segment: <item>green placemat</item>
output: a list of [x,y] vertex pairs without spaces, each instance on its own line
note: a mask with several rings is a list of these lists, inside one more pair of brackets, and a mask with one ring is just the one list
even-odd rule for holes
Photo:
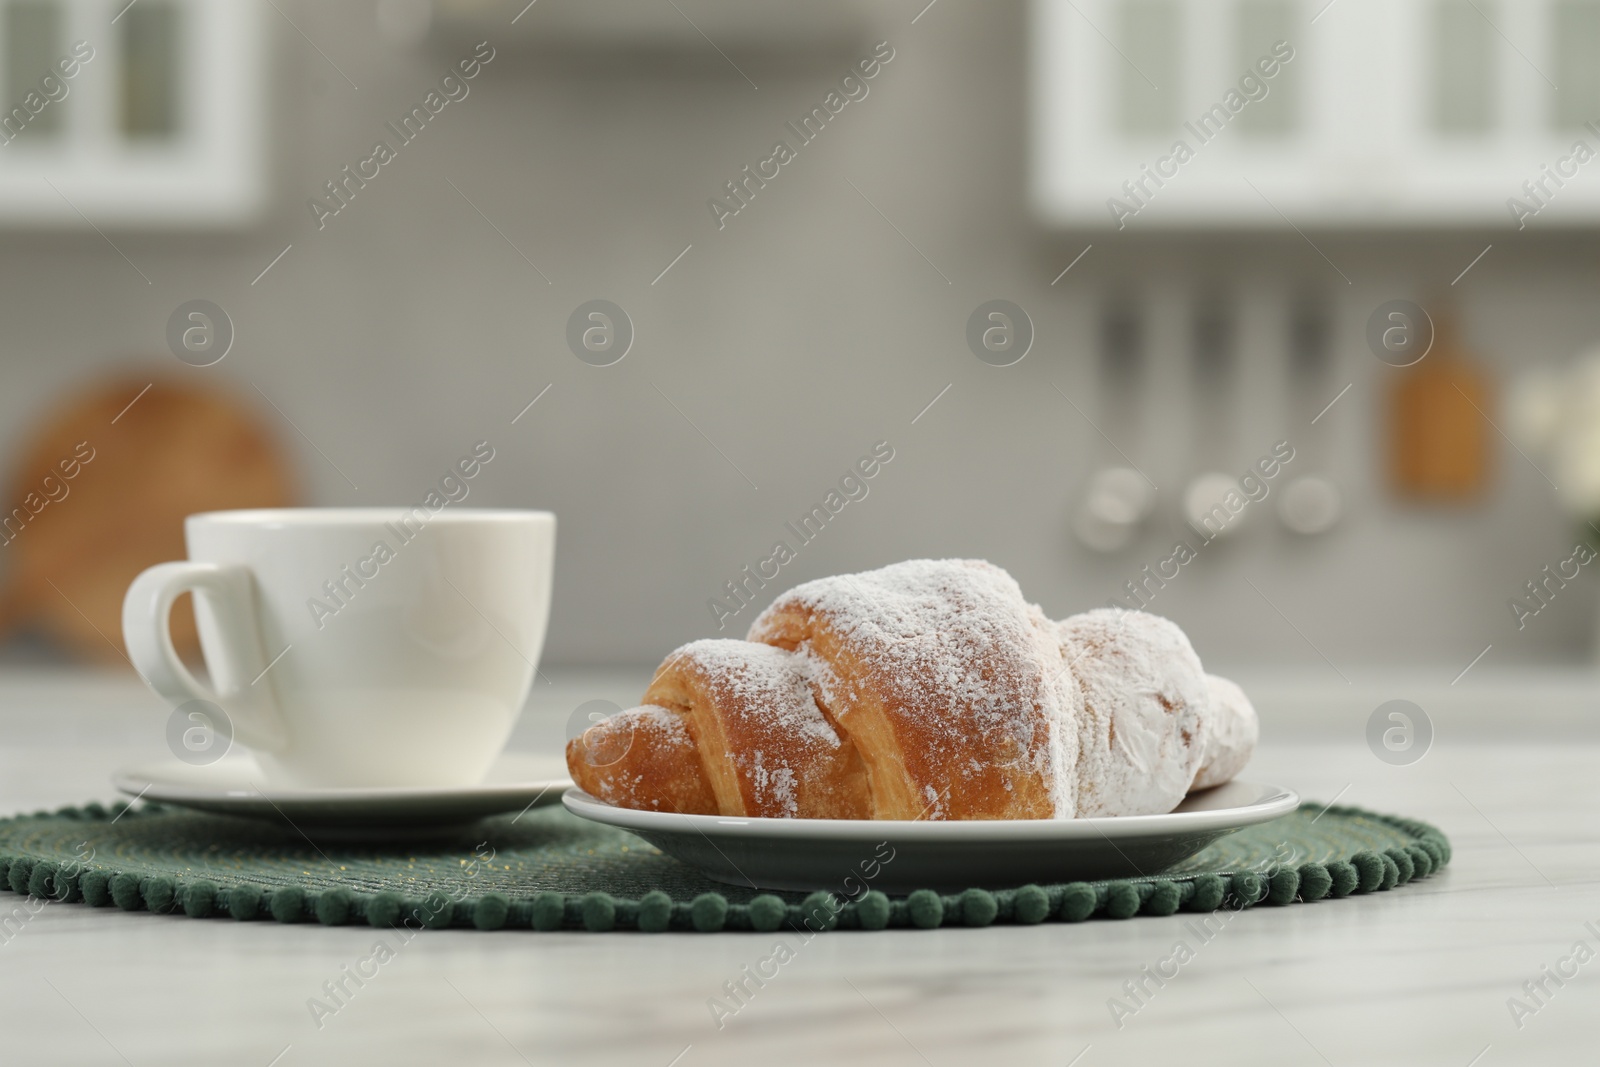
[[36,907],[39,900],[242,920],[496,929],[685,930],[869,929],[1073,921],[1284,904],[1386,890],[1431,873],[1450,861],[1450,844],[1436,828],[1416,820],[1308,803],[1293,814],[1232,834],[1157,877],[943,894],[923,889],[895,899],[859,884],[852,899],[826,894],[772,893],[717,884],[624,831],[581,820],[556,807],[485,820],[458,834],[421,844],[316,844],[291,828],[149,804],[139,807],[90,805],[0,820],[0,887],[35,898],[9,909]]

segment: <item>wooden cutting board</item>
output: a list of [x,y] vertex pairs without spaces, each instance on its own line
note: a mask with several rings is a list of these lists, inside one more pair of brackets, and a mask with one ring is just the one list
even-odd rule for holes
[[[0,503],[0,639],[25,629],[44,634],[83,660],[126,665],[120,621],[123,595],[134,577],[150,564],[186,558],[182,521],[190,513],[233,508],[289,506],[296,499],[290,461],[250,406],[218,389],[145,376],[109,382],[77,393],[44,418],[16,445]],[[179,651],[192,656],[199,646],[187,597],[173,610],[172,634]]]
[[1394,372],[1390,409],[1389,481],[1399,496],[1421,502],[1469,502],[1482,496],[1489,482],[1492,448],[1490,414],[1492,407],[1491,382],[1476,360],[1466,353],[1452,317],[1436,312],[1436,337],[1431,351],[1418,364]]

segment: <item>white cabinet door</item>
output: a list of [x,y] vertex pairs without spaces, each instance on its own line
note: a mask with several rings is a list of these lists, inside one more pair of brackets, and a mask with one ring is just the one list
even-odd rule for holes
[[12,227],[156,226],[170,228],[229,226],[251,222],[264,202],[262,67],[262,15],[256,0],[13,0],[0,0],[0,225]]
[[1080,228],[1499,225],[1532,227],[1600,221],[1600,0],[1034,0],[1032,192],[1038,214],[1050,224]]

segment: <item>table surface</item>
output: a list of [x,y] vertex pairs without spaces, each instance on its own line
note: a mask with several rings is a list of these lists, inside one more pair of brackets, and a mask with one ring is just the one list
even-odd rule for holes
[[[1035,926],[823,934],[808,942],[772,935],[422,932],[335,1014],[315,1020],[307,1003],[344,968],[372,952],[374,930],[234,923],[50,905],[0,939],[0,1057],[5,1063],[271,1065],[397,1063],[710,1065],[857,1062],[905,1065],[1191,1063],[1482,1065],[1594,1062],[1600,1010],[1600,929],[1599,743],[1532,707],[1516,733],[1442,729],[1425,758],[1407,767],[1378,761],[1355,729],[1314,732],[1291,715],[1264,712],[1265,736],[1248,777],[1292,786],[1304,796],[1415,816],[1439,825],[1454,842],[1454,863],[1441,874],[1390,893],[1244,912],[1204,946],[1183,930],[1189,916]],[[163,755],[164,708],[124,677],[0,672],[0,812],[111,798],[108,773],[128,761]],[[625,702],[640,690],[637,673],[547,674],[513,743],[528,748],[560,737],[570,711],[587,698]],[[788,940],[795,956],[720,1028],[708,1005],[743,968],[770,954],[777,940]],[[1142,967],[1169,956],[1178,940],[1190,941],[1195,957],[1119,1026],[1107,1004]],[[1567,696],[1570,705],[1595,705],[1581,679]],[[1542,973],[1547,966],[1578,974],[1559,985]],[[19,906],[24,898],[1,895],[0,913]],[[1533,1009],[1513,1017],[1512,997]],[[1536,999],[1523,985],[1544,982]]]

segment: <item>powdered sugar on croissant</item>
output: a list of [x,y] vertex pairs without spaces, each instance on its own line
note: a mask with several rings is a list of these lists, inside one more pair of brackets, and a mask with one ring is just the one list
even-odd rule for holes
[[588,727],[581,735],[567,743],[567,765],[576,785],[598,798],[619,807],[690,814],[718,814],[720,808],[701,767],[699,751],[685,713],[651,704],[626,710]]
[[1211,696],[1201,664],[1183,631],[1167,619],[1141,612],[1107,608],[1072,616],[1058,624],[1062,651],[1083,692],[1083,712],[1079,720],[1080,755],[1077,769],[1079,816],[1119,816],[1170,812],[1186,795],[1204,758],[1206,722]]
[[869,572],[810,581],[779,597],[752,625],[749,638],[815,657],[829,667],[821,689],[824,709],[842,733],[853,741],[865,765],[877,818],[1069,818],[1076,812],[1077,713],[1081,700],[1073,677],[1064,671],[1052,626],[1037,606],[1028,603],[1010,574],[983,561],[915,560]]
[[1191,788],[1196,789],[1208,788],[1230,780],[1243,770],[1259,738],[1259,720],[1252,703],[1237,684],[1221,676],[1207,675],[1207,682],[1212,698],[1207,730],[1205,758]]
[[736,640],[708,639],[682,646],[661,666],[645,695],[646,702],[680,710],[696,740],[701,767],[722,814],[759,817],[871,818],[870,799],[860,758],[853,745],[839,734],[817,704],[810,660],[783,649]]

